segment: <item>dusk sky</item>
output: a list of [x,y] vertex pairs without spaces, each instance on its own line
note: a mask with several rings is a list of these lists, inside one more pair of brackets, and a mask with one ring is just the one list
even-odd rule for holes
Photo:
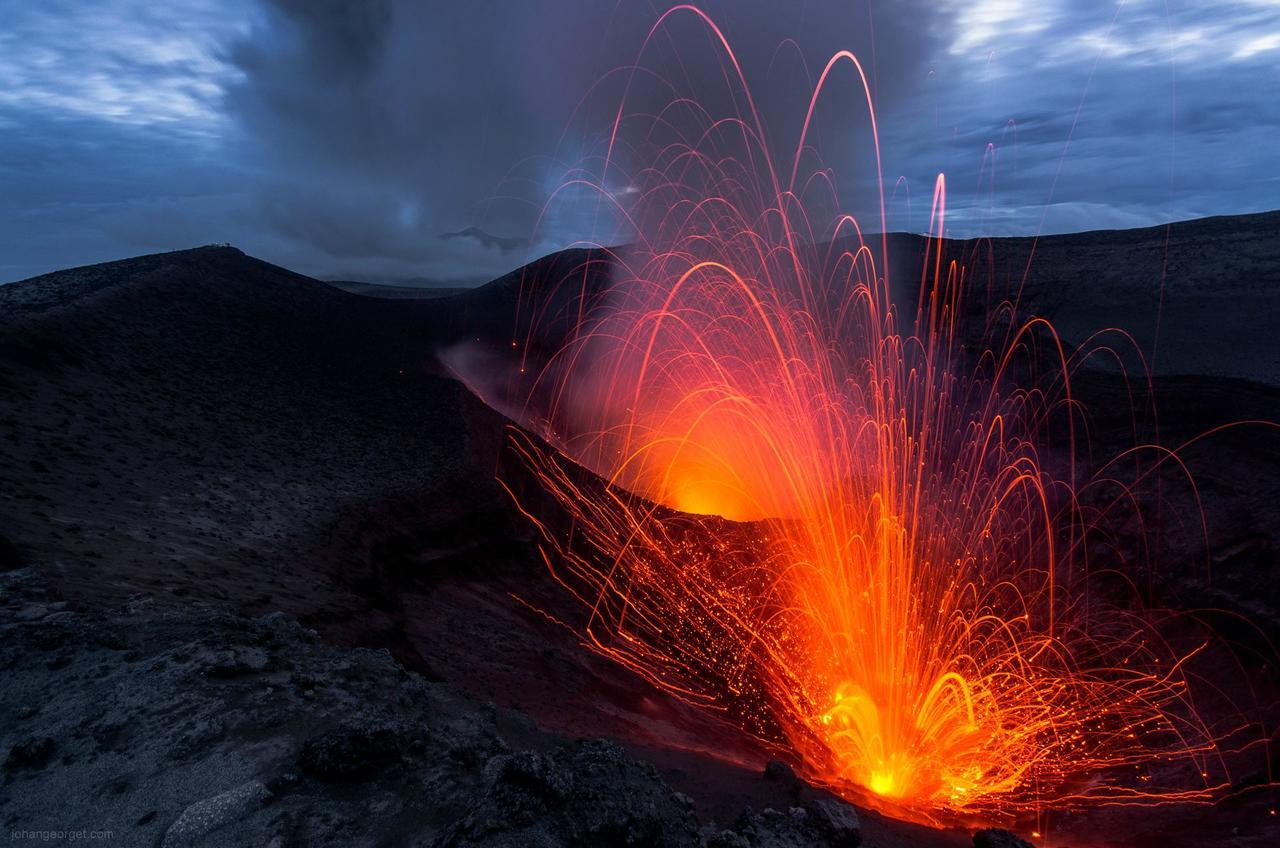
[[[0,283],[65,267],[215,242],[229,242],[258,257],[321,277],[473,285],[587,235],[573,210],[547,221],[532,245],[533,215],[581,151],[572,142],[608,116],[600,101],[573,114],[588,89],[612,69],[631,63],[664,4],[576,0],[445,2],[308,0],[0,0]],[[700,3],[725,29],[763,102],[796,102],[795,75],[774,60],[783,39],[795,39],[811,67],[842,47],[862,56],[874,78],[887,187],[900,186],[889,213],[889,228],[923,230],[934,175],[948,175],[951,234],[1026,234],[1147,225],[1199,216],[1260,211],[1280,206],[1280,0],[1069,2],[1030,0],[906,2],[723,2]],[[857,143],[824,148],[846,194],[864,199],[874,182]],[[850,137],[865,137],[866,121],[847,85],[834,123],[845,122]],[[707,49],[692,20],[674,24],[671,38]],[[496,237],[445,237],[472,226]],[[996,150],[995,180],[990,179],[988,143]]]

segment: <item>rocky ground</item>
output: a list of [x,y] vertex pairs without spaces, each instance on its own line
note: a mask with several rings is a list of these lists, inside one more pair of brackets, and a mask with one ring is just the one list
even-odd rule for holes
[[[141,595],[110,611],[85,611],[56,598],[36,568],[20,568],[0,574],[0,668],[7,682],[0,695],[4,764],[2,823],[15,843],[31,832],[97,833],[99,840],[123,845],[196,846],[704,846],[708,848],[853,848],[863,842],[855,808],[803,783],[778,762],[753,778],[777,803],[720,822],[700,814],[694,798],[673,789],[654,768],[609,739],[566,740],[541,730],[526,714],[477,701],[451,684],[431,681],[401,665],[385,650],[337,648],[284,612],[246,619],[217,604],[195,602],[176,610]],[[985,833],[977,845],[1018,845]]]

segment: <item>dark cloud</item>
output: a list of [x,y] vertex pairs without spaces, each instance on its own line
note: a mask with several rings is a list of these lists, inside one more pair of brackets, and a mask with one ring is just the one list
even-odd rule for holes
[[[545,207],[551,193],[577,165],[595,166],[633,60],[664,6],[647,0],[431,3],[408,0],[176,0],[167,4],[114,0],[93,4],[54,1],[13,7],[0,38],[0,180],[0,280],[130,253],[228,240],[255,254],[321,276],[473,282],[496,276],[524,258],[608,231],[592,193],[575,188]],[[744,66],[776,153],[789,157],[807,101],[806,88],[833,51],[850,48],[864,61],[878,104],[891,227],[923,230],[935,175],[947,172],[950,227],[955,234],[1016,233],[1148,224],[1175,218],[1273,207],[1280,155],[1275,139],[1280,113],[1271,90],[1280,57],[1280,9],[1265,0],[1235,0],[1212,7],[1180,2],[935,2],[710,0],[704,7],[723,26]],[[630,94],[634,111],[660,107],[673,89],[696,96],[717,115],[744,111],[741,93],[724,84],[719,55],[701,22],[681,13],[650,42]],[[877,187],[866,116],[853,74],[843,67],[824,96],[811,139],[837,175],[846,206],[872,222]]]
[[[505,11],[485,2],[472,7],[404,2],[281,2],[270,3],[262,26],[234,48],[230,56],[245,78],[228,92],[227,109],[241,131],[241,154],[268,175],[258,190],[267,225],[315,252],[351,265],[363,259],[390,273],[473,279],[505,271],[512,258],[480,244],[442,241],[441,233],[478,225],[505,238],[529,234],[533,212],[514,204],[494,202],[505,174],[527,156],[550,153],[574,103],[595,72],[584,48],[553,22],[572,19],[566,4],[509,4]],[[608,16],[593,11],[581,23],[584,33],[608,24]]]
[[[530,237],[546,197],[568,171],[596,149],[613,120],[625,75],[609,72],[632,62],[660,11],[644,3],[611,4],[564,0],[531,3],[424,4],[405,0],[359,3],[273,0],[261,27],[232,49],[231,58],[244,77],[228,94],[228,111],[241,129],[244,155],[272,176],[260,189],[269,226],[331,258],[370,260],[443,279],[495,275],[511,265],[511,240]],[[764,1],[713,3],[708,9],[728,32],[753,82],[762,111],[779,130],[798,128],[804,105],[804,68],[794,49],[778,47],[788,37],[803,45],[810,73],[816,74],[826,57],[843,46],[876,58],[869,66],[880,97],[887,102],[920,75],[930,36],[907,15],[886,15],[878,22],[866,4],[839,2],[810,3],[788,8]],[[705,99],[726,98],[725,88],[687,77],[716,74],[721,59],[703,24],[691,15],[678,15],[646,51],[645,66],[683,75],[674,85],[698,89]],[[561,199],[530,251],[538,254],[587,235],[588,227]],[[824,134],[847,147],[867,135],[833,109],[820,114]],[[497,237],[446,244],[440,234],[476,226]],[[645,103],[633,88],[632,109],[660,108],[666,100]],[[707,103],[722,114],[735,107],[727,103]]]

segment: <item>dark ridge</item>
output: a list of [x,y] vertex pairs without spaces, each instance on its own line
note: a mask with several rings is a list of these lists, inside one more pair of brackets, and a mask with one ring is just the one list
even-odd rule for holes
[[[0,286],[0,314],[11,316],[25,312],[36,312],[66,304],[111,286],[126,284],[169,267],[226,264],[239,260],[255,262],[265,266],[270,264],[252,258],[230,245],[210,245],[202,247],[153,254],[57,271]],[[285,275],[303,277],[278,266],[270,266]]]
[[468,291],[470,287],[458,286],[447,286],[409,285],[367,282],[352,280],[323,280],[326,284],[349,293],[391,299],[429,299],[452,296]]

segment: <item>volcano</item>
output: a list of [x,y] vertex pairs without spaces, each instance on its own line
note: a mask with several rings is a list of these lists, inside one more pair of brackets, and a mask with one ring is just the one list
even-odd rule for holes
[[[0,814],[12,830],[59,815],[67,830],[111,831],[126,844],[350,844],[851,845],[968,845],[975,827],[928,828],[854,807],[796,776],[785,752],[581,646],[580,613],[542,557],[528,511],[555,520],[560,506],[513,452],[507,376],[561,348],[574,298],[607,285],[615,269],[604,251],[556,253],[479,288],[430,298],[311,279],[220,245],[129,259],[0,285],[0,563],[4,569],[2,726],[6,784]],[[1070,345],[1107,326],[1126,326],[1150,357],[1151,379],[1134,384],[1103,363],[1076,375],[1076,398],[1096,411],[1090,445],[1102,457],[1132,445],[1133,408],[1156,410],[1162,444],[1181,444],[1197,488],[1168,488],[1156,532],[1114,527],[1116,549],[1154,539],[1160,550],[1138,590],[1150,605],[1204,621],[1224,639],[1199,670],[1219,694],[1196,705],[1211,724],[1236,721],[1235,704],[1264,731],[1232,757],[1228,789],[1213,799],[1134,812],[1123,806],[1061,812],[1043,839],[1019,821],[1020,837],[1040,845],[1270,845],[1279,837],[1265,737],[1275,731],[1280,604],[1274,548],[1280,528],[1280,439],[1273,430],[1234,428],[1191,441],[1232,421],[1280,421],[1280,355],[1271,326],[1280,310],[1280,212],[1134,230],[942,243],[945,255],[964,258],[976,278],[1021,285],[1023,311],[1050,317]],[[897,233],[887,239],[892,267],[916,270],[937,240]],[[454,379],[458,350],[487,381]],[[1011,835],[982,830],[976,844],[1017,844]],[[575,295],[553,284],[573,271],[584,281]],[[572,467],[575,485],[603,486],[585,467]],[[893,296],[914,303],[910,285]]]

